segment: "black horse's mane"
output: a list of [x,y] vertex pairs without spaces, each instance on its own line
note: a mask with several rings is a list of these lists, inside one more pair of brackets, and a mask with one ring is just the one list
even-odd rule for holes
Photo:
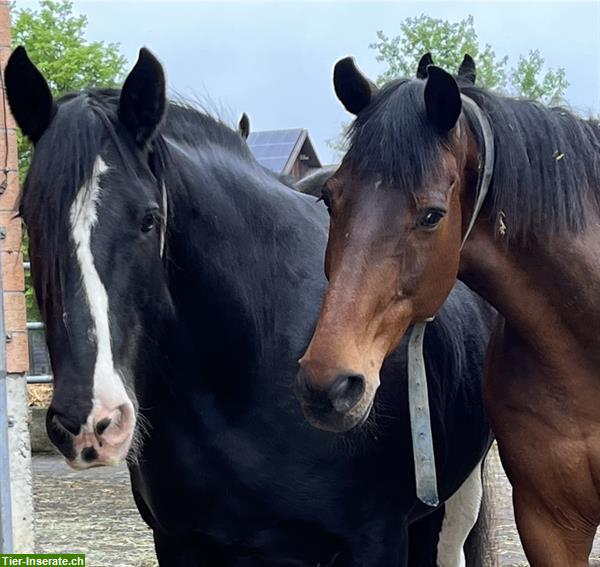
[[[600,209],[600,126],[597,121],[581,119],[565,108],[545,106],[536,102],[503,96],[473,85],[461,85],[461,92],[476,102],[490,121],[495,140],[495,168],[486,210],[493,219],[501,213],[505,216],[509,237],[580,231],[585,228],[588,206]],[[440,134],[427,120],[423,97],[424,81],[400,79],[386,84],[354,121],[348,133],[349,143],[348,159],[361,175],[377,174],[403,191],[413,192],[439,172],[441,149],[452,142]]]
[[230,149],[241,155],[250,156],[251,152],[243,139],[225,123],[211,115],[203,109],[191,105],[183,101],[169,103],[167,118],[160,133],[180,142],[196,146],[207,144],[217,144]]

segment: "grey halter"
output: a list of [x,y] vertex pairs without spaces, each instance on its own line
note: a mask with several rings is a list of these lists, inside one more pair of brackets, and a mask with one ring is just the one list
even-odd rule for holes
[[[439,503],[429,404],[427,380],[423,350],[423,340],[427,323],[435,318],[431,317],[425,321],[417,323],[413,326],[410,336],[408,351],[408,397],[413,448],[416,485],[416,496],[425,504],[435,508]],[[476,103],[465,95],[461,95],[463,105],[469,108],[479,124],[482,132],[484,153],[480,158],[476,201],[471,219],[462,240],[461,251],[474,226],[489,189],[494,167],[494,136],[489,121]]]

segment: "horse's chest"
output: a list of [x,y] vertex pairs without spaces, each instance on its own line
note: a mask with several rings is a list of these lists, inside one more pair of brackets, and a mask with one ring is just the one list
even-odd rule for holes
[[298,443],[288,439],[287,448],[278,445],[278,435],[274,431],[270,436],[255,434],[250,426],[234,432],[214,431],[203,431],[201,423],[192,432],[185,430],[176,431],[173,422],[163,437],[156,433],[164,429],[156,423],[153,436],[144,449],[140,481],[143,485],[143,496],[156,519],[165,530],[178,532],[199,531],[225,544],[237,541],[252,541],[259,533],[265,533],[278,525],[296,525],[301,532],[303,524],[312,524],[326,531],[343,531],[344,518],[339,513],[339,501],[350,501],[350,496],[361,487],[366,478],[358,472],[344,473],[344,462],[333,461],[317,472],[311,462],[322,462],[323,455],[319,453],[307,462],[306,451]]

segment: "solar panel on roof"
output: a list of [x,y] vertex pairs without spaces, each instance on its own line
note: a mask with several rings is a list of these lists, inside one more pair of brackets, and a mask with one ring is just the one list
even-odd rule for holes
[[291,129],[289,130],[252,132],[247,141],[249,147],[259,163],[277,173],[282,173],[285,166],[288,161],[302,131],[301,129]]

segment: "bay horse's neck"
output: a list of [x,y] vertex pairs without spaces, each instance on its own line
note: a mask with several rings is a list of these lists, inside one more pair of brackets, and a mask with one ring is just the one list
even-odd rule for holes
[[[497,144],[494,178],[495,187],[461,255],[459,277],[497,308],[502,316],[487,349],[483,388],[487,412],[496,437],[503,465],[512,485],[516,519],[525,552],[532,565],[587,565],[600,515],[599,483],[600,475],[600,421],[598,417],[600,348],[600,197],[597,154],[600,135],[597,125],[579,120],[565,111],[530,106],[531,114],[523,113],[521,124],[510,119],[499,125],[495,140],[504,140],[504,148]],[[528,103],[509,103],[515,112]],[[463,190],[463,202],[475,192]]]
[[575,356],[580,360],[590,357],[600,359],[597,346],[600,332],[590,332],[597,326],[600,319],[600,296],[597,292],[600,281],[600,226],[598,221],[588,223],[588,229],[580,235],[564,235],[551,237],[529,238],[524,244],[516,240],[509,242],[496,233],[499,228],[482,219],[478,222],[463,251],[459,277],[495,307],[504,317],[509,330],[540,353],[548,362],[555,361],[559,366]]

